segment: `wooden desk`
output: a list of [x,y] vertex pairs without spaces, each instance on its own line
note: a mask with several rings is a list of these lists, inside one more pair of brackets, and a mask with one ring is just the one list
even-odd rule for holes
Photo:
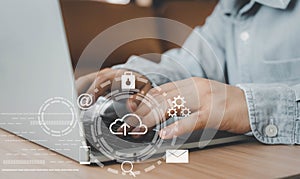
[[[281,177],[293,175],[300,173],[300,146],[268,145],[264,145],[257,142],[235,144],[227,146],[216,147],[190,153],[190,164],[167,164],[162,162],[159,166],[155,161],[141,164],[134,164],[134,171],[142,171],[136,178],[147,178],[151,179],[158,178],[170,178],[174,179],[179,178],[205,178],[209,177],[226,178],[268,178]],[[66,179],[81,178],[87,179],[126,178],[134,178],[131,176],[122,176],[119,164],[110,165],[102,167],[85,166],[30,142],[6,132],[0,129],[0,154],[1,164],[0,178],[6,179],[11,178],[40,178],[44,179],[51,178],[59,179],[62,178]],[[32,160],[30,164],[25,165],[11,164],[11,162],[22,162]],[[146,173],[144,169],[154,164],[156,168]],[[119,174],[113,174],[107,170],[118,170]],[[27,169],[27,171],[17,171],[21,169]]]

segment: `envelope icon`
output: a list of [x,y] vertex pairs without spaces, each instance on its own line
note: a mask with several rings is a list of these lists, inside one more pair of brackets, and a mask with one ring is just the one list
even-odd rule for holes
[[166,163],[189,163],[189,151],[187,150],[166,150]]

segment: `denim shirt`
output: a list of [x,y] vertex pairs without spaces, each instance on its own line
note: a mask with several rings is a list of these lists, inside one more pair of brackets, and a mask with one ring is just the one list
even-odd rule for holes
[[268,144],[300,144],[300,124],[299,113],[300,87],[300,25],[299,21],[300,17],[300,1],[296,0],[224,0],[219,2],[211,16],[207,18],[205,25],[201,27],[196,27],[187,39],[181,49],[173,49],[163,54],[159,63],[155,63],[137,56],[132,56],[126,64],[116,66],[113,68],[124,68],[139,72],[149,78],[152,83],[159,85],[172,81],[180,80],[194,76],[212,79],[240,87],[244,91],[246,98],[248,107],[250,123],[253,134],[260,142]]

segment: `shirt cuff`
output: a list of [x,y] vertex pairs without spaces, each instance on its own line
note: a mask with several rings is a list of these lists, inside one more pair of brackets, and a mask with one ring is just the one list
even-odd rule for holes
[[296,95],[295,90],[285,85],[281,84],[240,84],[236,86],[241,88],[244,92],[246,97],[251,128],[254,136],[261,142],[267,144],[299,144],[300,140],[300,127],[298,109],[298,105],[296,99]]

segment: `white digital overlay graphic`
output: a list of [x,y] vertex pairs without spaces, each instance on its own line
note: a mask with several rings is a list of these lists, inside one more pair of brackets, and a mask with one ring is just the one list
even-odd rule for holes
[[[121,135],[126,136],[127,134],[127,129],[131,128],[130,127],[130,125],[126,123],[125,119],[129,117],[130,117],[134,118],[138,120],[139,124],[137,127],[141,129],[145,129],[143,131],[133,132],[128,132],[128,135],[142,135],[146,134],[148,130],[147,126],[143,124],[141,119],[138,115],[134,114],[125,114],[121,119],[117,119],[112,123],[110,124],[109,129],[111,133],[117,135]],[[113,126],[117,124],[119,122],[124,123],[121,126],[121,128],[124,130],[121,132],[115,131],[113,130]]]
[[[86,47],[82,53],[75,68],[74,73],[78,75],[81,73],[81,69],[85,67],[86,65],[97,61],[98,63],[92,66],[90,70],[91,72],[98,71],[103,68],[106,61],[113,52],[122,45],[135,40],[146,39],[157,39],[162,40],[176,44],[182,47],[183,50],[188,50],[193,58],[197,59],[197,55],[187,49],[183,46],[183,42],[187,35],[191,33],[192,29],[188,26],[177,21],[165,18],[149,17],[144,17],[142,18],[137,18],[122,22],[110,27],[96,36]],[[101,151],[105,156],[117,158],[120,161],[136,161],[134,162],[144,161],[150,157],[157,149],[161,147],[161,140],[158,138],[149,150],[142,151],[134,158],[121,155],[110,145],[110,141],[105,139],[105,134],[101,129],[101,118],[96,118],[98,119],[89,125],[93,132],[92,135],[94,136],[91,141],[95,142],[95,148]],[[219,68],[218,74],[224,74],[221,63],[213,49],[205,38],[201,34],[197,33],[193,34],[193,38],[198,38],[203,42],[203,46],[208,49],[211,49],[211,54],[212,60],[215,60],[217,65]],[[165,33],[158,35],[157,34],[147,30],[153,28],[153,21],[156,24],[165,26],[171,29],[176,29],[179,33],[175,36]],[[179,105],[181,109],[178,109],[173,105],[169,107],[174,107],[174,117],[178,116],[187,117],[191,113],[190,109],[186,107],[184,101],[181,105],[180,100],[176,100],[176,105]],[[113,87],[113,81],[104,81],[101,85],[95,86],[95,93],[100,89],[104,89],[110,85]],[[159,160],[152,165],[148,166],[144,169],[145,173],[152,171],[157,166],[161,165],[162,161]],[[153,75],[163,77],[167,76],[162,72],[158,72],[156,69],[146,74],[149,76]],[[122,76],[114,87],[121,87],[121,92],[128,93],[132,92],[132,89],[123,89],[119,82],[122,80]],[[131,32],[132,36],[124,36],[124,38],[110,38],[119,35],[120,32]],[[157,109],[159,116],[162,112],[164,117],[166,111],[161,111],[160,108],[153,108],[156,106],[149,106],[153,109]],[[177,138],[173,138],[171,146],[174,150],[175,148],[174,144]],[[116,170],[110,169],[109,172],[116,174],[121,174]],[[181,73],[185,73],[188,76],[192,77],[189,71],[185,70]],[[129,85],[130,79],[128,78],[122,81],[128,83]],[[145,97],[144,91],[142,91],[137,95],[141,94]],[[137,76],[135,83],[137,83],[139,79]],[[106,48],[98,48],[104,45]],[[114,43],[107,43],[108,40]],[[109,131],[114,133],[119,131]],[[224,89],[224,93],[226,96],[226,92]],[[115,94],[113,90],[111,94]],[[125,123],[123,127],[127,127]],[[120,135],[124,135],[124,131]],[[174,80],[170,79],[171,83]],[[225,104],[224,106],[223,112],[225,109]],[[210,133],[211,136],[215,135]],[[176,63],[175,59],[173,63]],[[181,66],[181,63],[177,64]],[[221,78],[225,80],[225,77]],[[121,121],[115,121],[118,122],[123,121],[119,119]],[[113,148],[113,150],[109,149]]]
[[[78,122],[76,118],[74,106],[72,102],[62,97],[52,97],[54,98],[50,98],[43,103],[39,110],[38,114],[38,124],[43,128],[44,132],[52,136],[59,137],[69,134],[71,132]],[[64,113],[62,112],[54,112],[57,111],[65,111]],[[56,120],[59,118],[61,120]]]
[[80,109],[85,110],[89,109],[92,106],[93,102],[93,96],[90,94],[84,93],[80,95],[77,99],[77,104]]
[[[189,108],[185,107],[185,103],[186,103],[185,99],[179,95],[176,97],[174,97],[172,101],[173,107],[170,107],[167,111],[168,116],[171,117],[187,117],[191,114],[191,110]],[[178,112],[179,111],[181,112]]]
[[87,156],[84,154],[92,152],[91,151],[91,147],[89,146],[80,146],[79,151],[79,163],[82,165],[90,165],[91,163],[88,158],[84,158],[83,156]]
[[[124,161],[121,163],[121,167],[122,173],[123,171],[126,175],[128,173],[130,175],[134,177],[136,177],[135,173],[133,171],[133,163],[130,161]],[[129,169],[125,169],[125,165],[129,164],[127,165],[129,165]]]
[[130,90],[135,89],[135,77],[132,72],[126,71],[121,77],[121,89],[124,90]]
[[189,151],[187,150],[166,150],[166,163],[189,163]]

